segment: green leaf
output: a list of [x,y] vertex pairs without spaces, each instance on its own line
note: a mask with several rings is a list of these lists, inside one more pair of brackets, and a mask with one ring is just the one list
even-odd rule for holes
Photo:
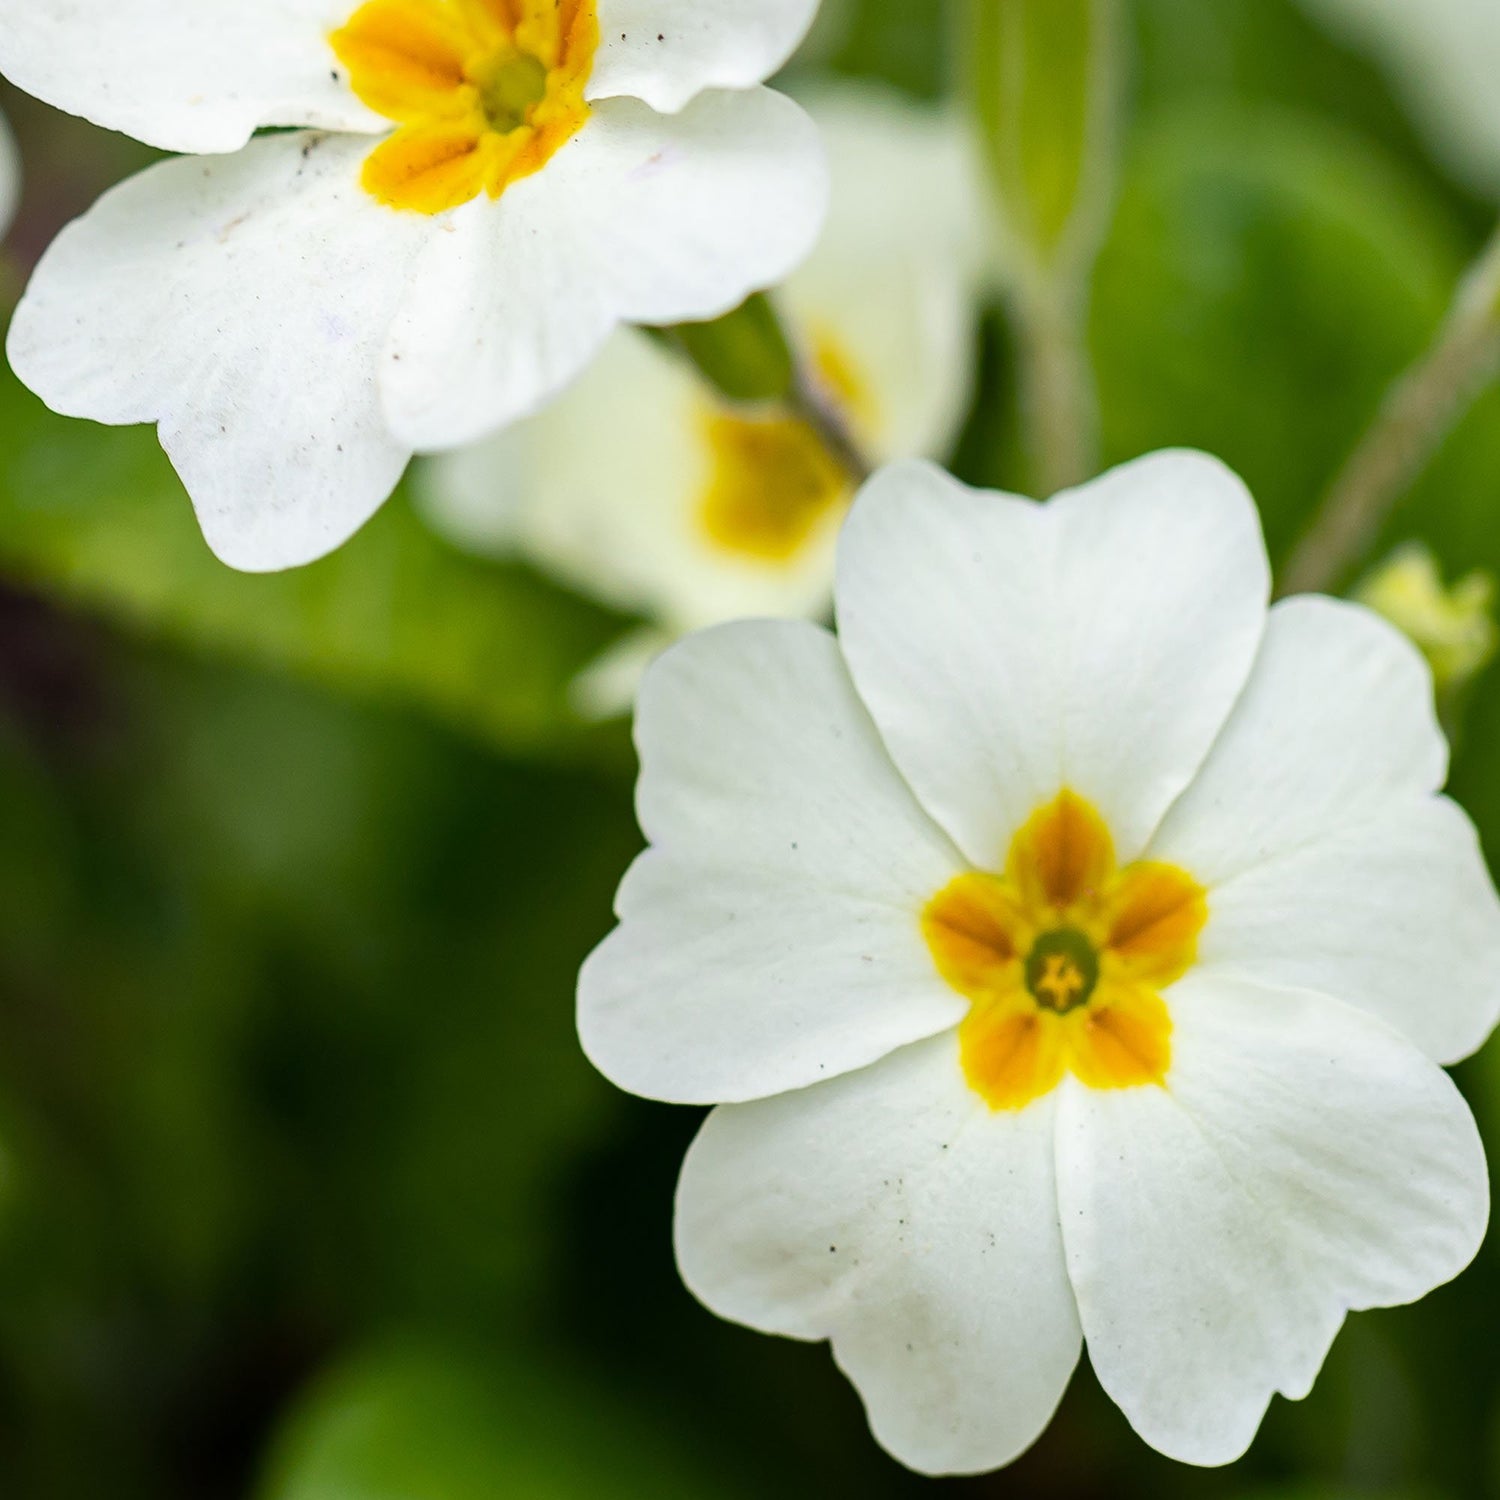
[[[1304,524],[1311,507],[1368,423],[1389,383],[1423,350],[1443,316],[1470,249],[1441,197],[1371,144],[1309,115],[1274,108],[1185,107],[1164,111],[1140,132],[1128,166],[1116,225],[1097,268],[1091,337],[1100,389],[1107,462],[1178,444],[1215,452],[1246,478],[1262,507],[1274,556],[1282,553]],[[1462,572],[1479,559],[1447,560]]]
[[791,395],[796,375],[795,361],[782,323],[769,297],[758,292],[729,314],[711,322],[679,325],[662,332],[662,337],[689,358],[705,379],[727,399],[738,402],[780,401]]
[[960,0],[960,59],[994,188],[1009,235],[1025,266],[1069,279],[1086,272],[1105,224],[1114,177],[1119,63],[1123,40],[1118,0]]
[[437,1349],[411,1347],[368,1354],[330,1375],[308,1396],[285,1430],[261,1500],[579,1500],[702,1500],[745,1494],[721,1468],[698,1457],[682,1431],[673,1431],[671,1411],[648,1413],[576,1374],[556,1372],[529,1361],[524,1367],[491,1363]]
[[509,751],[532,752],[576,741],[583,735],[568,707],[570,681],[619,630],[619,622],[519,567],[464,558],[430,533],[399,492],[351,543],[312,567],[276,575],[240,575],[215,560],[203,542],[189,503],[149,428],[110,429],[54,416],[0,368],[0,571],[14,580],[144,634],[277,668],[353,694],[414,706]]

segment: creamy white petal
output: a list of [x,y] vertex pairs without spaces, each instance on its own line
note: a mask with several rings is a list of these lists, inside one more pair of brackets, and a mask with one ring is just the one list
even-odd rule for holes
[[11,325],[7,351],[16,373],[56,411],[112,424],[157,421],[162,443],[192,497],[208,543],[231,566],[258,572],[305,563],[337,547],[373,513],[394,487],[410,454],[383,426],[376,382],[377,362],[411,265],[433,221],[383,209],[358,186],[361,138],[289,133],[263,137],[232,157],[166,160],[117,187],[59,236],[39,266]]
[[437,451],[472,442],[541,407],[584,370],[619,322],[662,324],[710,319],[730,310],[752,291],[779,282],[811,250],[822,222],[827,196],[826,164],[812,124],[796,104],[767,89],[704,95],[679,116],[660,116],[632,99],[597,105],[587,125],[542,171],[511,186],[499,201],[477,200],[449,217],[446,233],[433,237],[394,331],[382,379],[391,428],[420,451]]
[[1187,868],[1210,892],[1210,919],[1200,943],[1200,962],[1209,969],[1320,991],[1370,1011],[1401,1030],[1434,1059],[1448,1063],[1473,1051],[1494,1028],[1500,1003],[1500,908],[1472,827],[1457,807],[1433,795],[1446,775],[1447,748],[1434,714],[1430,672],[1406,638],[1368,611],[1329,600],[1303,597],[1275,607],[1250,681],[1199,776],[1166,817],[1149,853]]
[[1346,1006],[1314,995],[1191,975],[1171,991],[1174,1056],[1166,1086],[1103,1092],[1066,1082],[1058,1102],[1058,1192],[1068,1264],[1092,1364],[1102,1384],[1146,1441],[1176,1459],[1201,1464],[1229,1463],[1247,1449],[1274,1391],[1298,1400],[1307,1393],[1347,1310],[1411,1302],[1459,1273],[1477,1252],[1487,1222],[1488,1188],[1483,1150],[1469,1110],[1447,1076],[1394,1031]]
[[1409,797],[1393,801],[1370,817],[1259,864],[1209,892],[1209,922],[1200,941],[1201,969],[1319,990],[1368,1011],[1400,1030],[1433,1059],[1447,1064],[1469,1055],[1485,1041],[1500,1017],[1500,907],[1472,825],[1461,809],[1445,798]]
[[978,866],[995,867],[1021,821],[1065,786],[1091,800],[1107,818],[1123,860],[1139,854],[1166,810],[1193,778],[1247,679],[1263,630],[1270,577],[1256,513],[1244,486],[1216,460],[1189,452],[1168,452],[1135,461],[1042,507],[1018,498],[968,490],[929,465],[897,464],[877,475],[856,503],[839,550],[837,597],[841,641],[857,685],[899,767],[923,804]]
[[649,614],[677,633],[734,618],[819,616],[831,606],[833,563],[842,514],[831,512],[799,554],[786,562],[765,562],[730,552],[713,542],[699,516],[715,474],[708,420],[720,410],[686,360],[635,328],[618,329],[581,378],[546,410],[486,441],[435,459],[425,469],[423,489],[428,512],[447,535],[477,551],[518,550],[573,586],[623,610]]
[[585,1050],[601,1072],[632,1093],[679,1102],[734,1102],[778,1093],[862,1067],[898,1047],[954,1026],[968,1006],[937,974],[919,927],[922,907],[963,865],[945,838],[922,814],[892,766],[851,685],[831,635],[802,622],[746,622],[699,633],[669,650],[648,673],[637,712],[640,822],[652,845],[626,876],[616,905],[622,923],[585,964],[579,984],[579,1030]]
[[971,401],[977,358],[979,304],[984,283],[995,275],[988,194],[962,116],[917,105],[903,95],[865,83],[796,92],[823,134],[831,169],[832,195],[826,228],[816,250],[778,294],[794,328],[817,354],[820,345],[833,347],[860,387],[850,424],[877,463],[900,457],[947,457]]
[[570,685],[569,702],[575,713],[585,721],[602,722],[628,715],[634,704],[647,669],[673,642],[673,637],[656,627],[648,625],[630,631],[613,643],[578,674]]
[[1303,595],[1274,606],[1249,683],[1197,777],[1166,817],[1151,846],[1151,855],[1187,867],[1201,883],[1212,887],[1269,859],[1293,852],[1331,830],[1376,815],[1394,800],[1436,792],[1446,776],[1449,751],[1436,719],[1431,674],[1419,652],[1403,635],[1368,609],[1324,598]]
[[[751,616],[821,616],[831,608],[833,566],[841,513],[832,508],[793,557],[767,560],[734,552],[713,541],[701,517],[714,476],[710,418],[724,412],[685,360],[636,330],[618,330],[585,374],[544,411],[483,443],[445,455],[424,470],[422,490],[433,523],[461,545],[477,551],[518,550],[574,586],[624,609],[648,613],[674,631]],[[966,406],[974,367],[983,197],[969,178],[964,134],[955,121],[865,86],[821,90],[806,103],[827,140],[834,194],[827,227],[816,251],[779,293],[816,353],[835,353],[856,384],[860,437],[877,456],[917,453],[939,456],[951,443]]]
[[0,114],[0,240],[9,228],[19,202],[21,185],[21,165],[19,153],[14,137],[4,116]]
[[863,1396],[877,1440],[905,1464],[928,1474],[979,1472],[1007,1463],[1036,1440],[1060,1399],[1079,1354],[1080,1326],[1064,1268],[1053,1165],[1054,1100],[1045,1098],[1022,1112],[993,1112],[965,1085],[951,1033],[901,1051],[866,1070],[802,1092],[714,1111],[687,1157],[678,1191],[675,1239],[681,1275],[695,1295],[719,1315],[761,1330],[806,1339],[830,1339],[837,1360]]
[[677,113],[699,94],[710,89],[746,89],[765,81],[786,62],[808,31],[819,7],[816,0],[627,0],[597,0],[602,41],[588,91],[590,100],[630,94],[661,111]]
[[0,0],[0,72],[21,88],[52,105],[165,150],[198,153],[234,152],[261,126],[311,126],[366,133],[390,127],[363,106],[348,87],[327,36],[350,17],[360,0],[123,0]]

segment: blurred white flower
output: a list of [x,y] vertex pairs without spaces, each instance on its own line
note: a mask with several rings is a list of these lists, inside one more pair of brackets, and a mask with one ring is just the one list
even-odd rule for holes
[[1491,0],[1303,0],[1308,9],[1332,30],[1377,58],[1389,70],[1437,152],[1456,171],[1479,190],[1500,198],[1500,17],[1500,7]]
[[[435,523],[462,546],[490,553],[518,551],[587,593],[654,618],[661,630],[628,642],[584,682],[590,705],[602,712],[627,708],[651,649],[687,629],[746,615],[817,616],[830,604],[835,541],[854,487],[846,469],[808,424],[776,412],[736,408],[714,398],[684,360],[635,330],[622,330],[583,380],[543,414],[475,447],[446,455],[426,469],[422,488]],[[823,241],[778,296],[828,399],[866,450],[877,457],[940,456],[951,444],[970,401],[986,235],[985,198],[961,124],[881,90],[848,86],[805,97],[828,147],[834,191]]]
[[1462,1270],[1482,1240],[1488,1208],[1484,1155],[1469,1110],[1439,1066],[1477,1048],[1500,1012],[1500,910],[1468,819],[1438,792],[1447,767],[1425,663],[1395,630],[1364,608],[1308,596],[1267,608],[1269,567],[1245,488],[1213,459],[1177,452],[1133,463],[1046,505],[968,490],[923,463],[898,464],[875,478],[853,508],[838,558],[838,639],[809,622],[732,623],[679,642],[649,673],[639,702],[640,818],[651,845],[621,886],[618,926],[580,976],[580,1034],[591,1059],[620,1086],[659,1100],[718,1104],[688,1156],[677,1197],[676,1245],[683,1278],[711,1309],[761,1331],[830,1342],[889,1451],[926,1473],[979,1471],[1014,1459],[1047,1424],[1086,1340],[1097,1377],[1147,1442],[1182,1461],[1221,1464],[1244,1452],[1273,1393],[1306,1395],[1347,1310],[1411,1301]]
[[[13,321],[8,350],[17,374],[58,411],[112,423],[156,422],[216,553],[252,571],[301,564],[334,548],[362,524],[394,487],[411,454],[467,443],[537,409],[585,369],[620,322],[665,323],[716,317],[792,270],[815,241],[827,186],[816,134],[798,106],[757,84],[781,64],[812,20],[817,0],[276,0],[249,6],[222,0],[0,0],[0,71],[41,99],[185,156],[156,165],[107,194],[45,256]],[[258,126],[308,127],[255,137]]]
[[11,223],[19,202],[21,179],[21,164],[16,144],[5,117],[0,114],[0,238],[3,238]]

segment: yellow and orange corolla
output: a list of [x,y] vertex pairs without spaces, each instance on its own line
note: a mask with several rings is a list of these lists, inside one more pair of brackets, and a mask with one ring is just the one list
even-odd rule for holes
[[362,184],[373,197],[394,208],[434,214],[461,206],[483,193],[497,199],[511,183],[537,172],[580,130],[590,114],[585,94],[600,41],[594,0],[369,0],[329,39],[360,101],[399,127],[372,151],[363,169]]
[[1018,1110],[1050,1092],[1069,1073],[1094,1088],[1112,1089],[1164,1083],[1171,1061],[1172,1018],[1161,992],[1184,975],[1196,960],[1198,939],[1207,919],[1207,895],[1190,875],[1169,863],[1143,861],[1119,867],[1108,826],[1088,801],[1066,790],[1034,814],[1014,837],[1003,873],[971,872],[955,878],[929,902],[922,916],[923,932],[940,974],[972,1005],[959,1030],[962,1065],[970,1085],[996,1110]]

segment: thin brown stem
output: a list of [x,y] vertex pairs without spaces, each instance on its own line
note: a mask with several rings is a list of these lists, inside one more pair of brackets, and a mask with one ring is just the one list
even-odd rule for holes
[[1500,229],[1464,280],[1449,315],[1432,347],[1392,386],[1373,424],[1337,477],[1312,524],[1283,572],[1279,594],[1333,590],[1369,554],[1392,511],[1454,426],[1500,370],[1500,234]]
[[798,362],[796,377],[788,401],[789,409],[812,428],[845,469],[855,485],[862,485],[874,472],[875,465],[853,433],[842,412],[825,394],[806,362]]

